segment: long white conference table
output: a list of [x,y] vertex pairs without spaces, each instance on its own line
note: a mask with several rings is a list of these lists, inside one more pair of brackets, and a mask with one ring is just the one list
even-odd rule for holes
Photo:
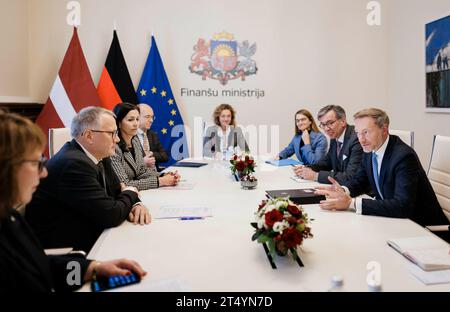
[[[250,241],[254,231],[250,224],[261,200],[265,198],[265,190],[313,187],[316,183],[300,183],[289,178],[293,175],[291,167],[274,167],[263,163],[258,165],[255,175],[258,179],[258,187],[253,190],[243,190],[230,173],[229,162],[208,160],[209,165],[199,168],[176,168],[187,182],[196,184],[192,190],[155,189],[141,192],[141,198],[154,217],[162,205],[199,205],[211,207],[214,215],[203,220],[154,219],[150,225],[142,226],[124,222],[121,226],[104,231],[89,254],[87,258],[101,260],[124,258],[137,260],[149,273],[140,286],[124,288],[120,290],[146,290],[145,284],[160,283],[171,280],[181,281],[185,291],[259,291],[290,292],[313,291],[325,291],[329,288],[331,278],[336,275],[343,276],[346,291],[367,291],[367,264],[372,261],[380,263],[382,290],[387,291],[450,291],[450,284],[432,285],[427,286],[413,276],[408,270],[409,261],[387,245],[386,240],[393,238],[433,235],[410,220],[357,215],[351,212],[330,212],[321,210],[317,205],[303,206],[312,220],[311,226],[314,238],[305,240],[298,251],[304,264],[302,268],[289,257],[274,259],[278,269],[272,269],[261,244]],[[86,284],[82,290],[90,290]]]

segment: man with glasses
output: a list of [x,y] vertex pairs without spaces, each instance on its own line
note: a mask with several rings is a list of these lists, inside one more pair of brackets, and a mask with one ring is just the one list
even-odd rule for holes
[[139,127],[137,135],[144,150],[145,154],[144,161],[147,166],[151,168],[156,167],[159,172],[159,168],[158,164],[163,163],[168,161],[168,156],[160,141],[156,132],[150,130],[152,124],[155,119],[154,113],[152,108],[147,104],[139,104],[140,113],[139,120]]
[[316,181],[325,184],[330,184],[328,177],[332,177],[338,182],[343,184],[350,180],[356,172],[360,166],[363,154],[363,151],[354,130],[354,126],[348,125],[346,121],[346,113],[342,107],[334,105],[328,105],[321,109],[318,114],[318,119],[320,123],[320,128],[322,128],[331,140],[328,152],[324,157],[315,164],[310,166],[296,166],[294,169],[296,175],[304,179]]
[[[318,187],[318,194],[326,195],[328,199],[320,203],[321,209],[332,210],[349,210],[364,215],[371,215],[395,218],[408,218],[421,225],[447,225],[448,221],[439,204],[438,200],[415,151],[395,135],[389,135],[389,118],[384,111],[374,108],[369,108],[355,114],[355,130],[364,152],[362,163],[358,171],[349,182],[345,183],[343,187],[333,179],[329,178],[333,185]],[[375,194],[375,198],[358,198],[357,196],[370,192]]]
[[80,111],[72,120],[71,129],[72,141],[66,143],[56,155],[49,160],[47,165],[48,177],[42,181],[26,209],[26,217],[44,248],[50,248],[71,247],[88,252],[104,229],[117,226],[127,219],[135,223],[145,224],[150,222],[150,216],[147,209],[140,203],[137,190],[132,187],[125,187],[121,185],[119,180],[112,169],[111,162],[109,157],[115,153],[115,147],[119,140],[114,115],[111,111],[98,107],[87,107]]

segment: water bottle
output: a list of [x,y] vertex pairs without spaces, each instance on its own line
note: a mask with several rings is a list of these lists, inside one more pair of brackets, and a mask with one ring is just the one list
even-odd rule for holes
[[221,155],[221,159],[222,161],[226,160],[227,151],[226,147],[222,146],[220,147]]
[[328,292],[344,292],[344,281],[342,277],[340,276],[333,276],[331,280],[331,286]]
[[380,292],[382,291],[382,287],[380,283],[368,283],[368,291],[371,292]]

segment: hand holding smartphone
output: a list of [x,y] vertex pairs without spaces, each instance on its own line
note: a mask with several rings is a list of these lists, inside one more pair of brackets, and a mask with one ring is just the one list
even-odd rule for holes
[[141,280],[138,274],[133,273],[129,275],[118,275],[107,277],[99,277],[98,276],[96,280],[92,280],[91,285],[91,290],[94,292],[99,292],[113,289],[139,283]]

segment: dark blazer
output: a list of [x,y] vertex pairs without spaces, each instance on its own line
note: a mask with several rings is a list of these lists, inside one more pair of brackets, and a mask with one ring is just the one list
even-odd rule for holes
[[373,176],[372,169],[372,153],[365,153],[363,157],[362,165],[357,173],[351,181],[346,186],[349,188],[352,198],[365,193],[369,190],[376,194],[375,200],[365,199],[362,200],[362,214],[398,218],[409,218],[415,222],[423,226],[428,225],[444,225],[449,223],[442,210],[438,202],[437,198],[415,151],[401,140],[398,136],[391,135],[381,164],[380,177],[380,189],[385,199],[383,200],[377,190]]
[[354,130],[354,126],[347,125],[344,136],[344,141],[339,155],[337,155],[337,139],[330,140],[330,147],[327,154],[319,161],[316,164],[309,166],[315,171],[319,173],[318,180],[319,183],[330,184],[327,177],[330,176],[337,180],[340,184],[348,183],[356,173],[361,165],[361,161],[363,156],[363,151],[356,134]]
[[150,149],[150,151],[152,151],[156,161],[156,164],[161,163],[167,162],[169,159],[167,152],[165,150],[162,145],[156,132],[152,131],[153,130],[148,130],[147,133],[148,140]]
[[81,283],[83,283],[83,278],[88,266],[91,261],[85,259],[75,258],[67,256],[46,256],[41,246],[29,227],[18,212],[10,210],[5,218],[0,221],[0,293],[5,292],[46,292],[66,290],[72,289],[66,282],[67,276],[71,271],[66,268],[68,262],[75,261],[79,263],[81,270],[80,275]]
[[111,166],[111,162],[109,158],[103,160],[106,184],[106,192],[103,186],[103,181],[98,168],[84,152],[76,141],[72,140],[66,143],[62,148],[47,164],[48,177],[41,182],[30,203],[26,208],[26,219],[45,248],[71,247],[88,252],[104,229],[117,226],[126,220],[133,205],[139,201],[137,194],[131,191],[121,192],[120,183]]

